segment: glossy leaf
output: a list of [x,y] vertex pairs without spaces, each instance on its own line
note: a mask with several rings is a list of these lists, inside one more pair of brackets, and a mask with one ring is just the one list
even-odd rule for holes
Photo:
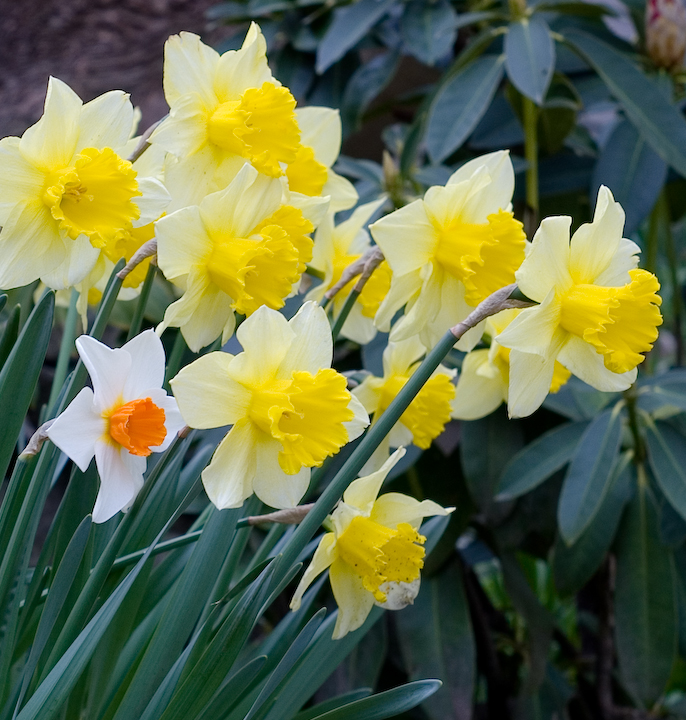
[[686,439],[667,424],[661,423],[647,425],[645,436],[649,454],[650,465],[658,485],[672,506],[686,520]]
[[458,16],[450,3],[445,0],[428,3],[423,0],[412,0],[404,9],[401,21],[401,30],[406,49],[420,61],[428,65],[433,65],[451,51],[457,36],[457,26]]
[[510,24],[505,39],[504,48],[506,60],[505,65],[508,77],[516,88],[524,95],[534,101],[537,105],[541,105],[551,80],[555,64],[555,48],[548,25],[542,17],[535,15]]

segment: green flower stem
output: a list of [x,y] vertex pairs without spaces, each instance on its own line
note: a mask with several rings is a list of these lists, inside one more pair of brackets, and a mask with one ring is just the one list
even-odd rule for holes
[[154,280],[156,272],[156,266],[151,262],[148,269],[138,300],[136,307],[127,336],[127,341],[131,339],[139,333],[147,304]]
[[321,307],[325,310],[333,298],[330,297],[325,295],[322,299],[320,303]]
[[165,389],[169,392],[170,388],[169,382],[179,371],[184,354],[187,348],[186,342],[180,330],[179,330],[174,342],[174,344],[168,360],[164,385]]
[[504,309],[532,304],[508,299],[517,286],[511,285],[495,292],[485,300],[462,322],[447,332],[430,352],[377,421],[367,432],[357,447],[297,528],[291,540],[284,550],[281,562],[274,574],[272,581],[274,586],[278,585],[288,573],[304,548],[320,527],[348,486],[357,476],[359,472],[442,361],[465,332],[486,318]]
[[355,303],[359,297],[360,291],[355,288],[353,288],[344,305],[332,328],[332,333],[333,341],[336,342],[346,320]]
[[539,205],[538,160],[538,140],[537,135],[538,109],[533,101],[526,96],[522,96],[525,139],[525,157],[527,162],[526,179],[526,201],[530,214],[528,225],[526,229],[527,234],[530,238],[538,225]]
[[74,344],[76,327],[78,318],[77,305],[79,294],[76,289],[72,289],[69,305],[64,325],[56,367],[48,403],[49,408],[53,407],[58,397],[66,378],[70,357],[75,348]]
[[658,201],[663,207],[664,223],[666,239],[666,252],[670,270],[670,278],[672,286],[672,302],[673,328],[676,345],[676,367],[682,367],[684,358],[683,337],[682,329],[683,307],[681,288],[678,276],[678,269],[679,263],[674,238],[671,227],[669,209],[666,195],[663,191]]
[[[198,530],[157,544],[151,551],[151,556],[164,552],[170,551],[187,545],[196,541],[201,535],[204,530]],[[135,563],[148,551],[148,547],[140,550],[120,557],[115,560],[111,566],[111,570],[115,570]]]

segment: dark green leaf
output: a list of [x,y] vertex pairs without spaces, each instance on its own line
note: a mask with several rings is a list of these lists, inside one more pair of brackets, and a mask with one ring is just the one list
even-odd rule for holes
[[503,473],[499,482],[497,499],[502,500],[515,498],[533,489],[570,461],[575,454],[579,441],[589,425],[586,421],[565,424],[548,431],[528,445],[510,460]]
[[[0,368],[3,366],[16,342],[18,337],[21,311],[21,305],[17,304],[11,313],[6,323],[0,344]],[[7,298],[6,295],[1,297]]]
[[487,55],[477,59],[447,79],[438,91],[429,111],[426,139],[428,151],[433,163],[440,163],[458,149],[476,126],[490,104],[503,75],[504,55]]
[[640,70],[625,56],[609,45],[592,36],[577,30],[570,30],[565,35],[566,39],[595,70],[622,105],[628,116],[646,141],[661,158],[681,174],[686,176],[686,121],[678,109],[672,105],[660,87]]
[[318,704],[299,713],[295,716],[294,720],[312,720],[331,710],[341,707],[352,702],[369,696],[373,691],[369,688],[362,688],[344,694]]
[[616,461],[620,446],[622,431],[622,421],[619,404],[614,409],[603,412],[588,426],[580,440],[577,450],[565,477],[558,507],[558,520],[561,537],[569,544],[573,544],[593,519],[609,487],[612,471]]
[[451,4],[445,0],[428,3],[423,0],[413,0],[405,7],[401,21],[401,30],[406,49],[419,60],[428,65],[434,65],[436,61],[444,57],[451,51],[457,36],[457,15]]
[[676,651],[677,633],[677,615],[675,602],[674,567],[672,553],[660,543],[656,508],[646,486],[639,483],[639,489],[629,506],[620,527],[617,546],[617,566],[615,600],[616,643],[620,672],[625,688],[643,707],[651,707],[662,694],[670,675]]
[[647,425],[645,438],[648,448],[650,465],[658,485],[672,506],[686,520],[686,439],[667,424],[661,422],[654,425]]
[[599,19],[607,15],[614,15],[613,11],[607,6],[586,2],[575,2],[567,0],[554,1],[546,0],[546,1],[535,4],[533,8],[534,12],[558,12],[565,15],[573,15],[595,19]]
[[536,15],[511,23],[505,39],[504,48],[506,58],[505,66],[509,79],[522,94],[534,101],[537,105],[541,105],[551,79],[555,63],[555,48],[548,25],[542,17]]
[[349,50],[357,44],[369,31],[391,8],[397,0],[359,0],[344,7],[336,8],[333,15],[333,19],[319,45],[317,50],[316,69],[317,73],[321,74],[342,57]]

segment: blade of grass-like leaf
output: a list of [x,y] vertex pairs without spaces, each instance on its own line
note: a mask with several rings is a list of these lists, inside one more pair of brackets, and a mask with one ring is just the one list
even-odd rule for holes
[[312,720],[328,711],[333,710],[363,698],[370,696],[372,692],[372,688],[360,688],[320,703],[295,715],[294,720]]
[[[18,338],[20,321],[21,305],[16,305],[12,311],[7,321],[0,344],[0,367],[3,367],[8,357]],[[7,296],[2,296],[6,299]]]

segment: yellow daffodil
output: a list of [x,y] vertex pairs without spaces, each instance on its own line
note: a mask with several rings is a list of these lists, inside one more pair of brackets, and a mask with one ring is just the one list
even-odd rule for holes
[[297,121],[301,132],[301,143],[297,150],[295,160],[287,165],[286,172],[290,191],[312,196],[330,196],[330,210],[336,212],[354,207],[358,199],[358,195],[353,185],[346,179],[334,172],[331,168],[340,153],[342,131],[339,110],[323,107],[309,107],[296,110]]
[[140,179],[131,164],[120,156],[132,131],[134,115],[128,95],[120,91],[109,92],[86,104],[65,84],[52,77],[49,82],[43,117],[20,138],[8,137],[0,140],[0,247],[4,256],[0,272],[0,287],[7,288],[24,285],[41,278],[47,285],[56,289],[73,286],[90,272],[98,258],[101,248],[135,226],[156,219],[164,209],[160,204],[169,199],[161,183],[153,178]]
[[[376,321],[379,328],[387,332],[397,311],[405,305],[405,315],[391,329],[391,340],[398,341],[417,334],[428,349],[433,347],[448,329],[464,319],[474,307],[494,291],[514,281],[514,273],[523,260],[526,240],[521,223],[514,219],[511,209],[511,200],[514,187],[514,173],[508,152],[502,150],[468,162],[452,175],[445,187],[431,187],[423,198],[399,209],[370,226],[372,236],[381,248],[394,276],[390,291],[379,310]],[[483,323],[463,336],[457,347],[468,351],[477,343],[483,332]]]
[[449,514],[454,508],[444,508],[429,500],[420,501],[399,493],[389,493],[377,497],[388,472],[405,453],[404,448],[399,448],[376,473],[354,480],[344,493],[342,501],[333,512],[330,519],[333,530],[323,536],[297,588],[291,603],[291,610],[297,610],[300,606],[303,594],[316,577],[328,568],[332,590],[339,609],[332,638],[339,639],[362,625],[375,604],[390,610],[398,610],[412,603],[419,592],[421,571],[425,554],[423,546],[425,538],[417,532],[424,517]]
[[[312,260],[309,266],[325,274],[322,282],[308,293],[308,299],[320,301],[323,297],[325,292],[337,283],[345,269],[364,254],[371,244],[370,238],[365,228],[369,220],[385,201],[385,198],[358,207],[349,218],[338,225],[334,224],[333,213],[328,214],[318,228],[316,233]],[[388,291],[391,281],[391,272],[385,260],[374,272],[365,285],[341,330],[341,335],[361,344],[366,344],[374,338],[376,331],[373,320],[381,302]],[[357,279],[355,279],[338,292],[333,301],[334,315],[339,314]]]
[[[473,350],[465,356],[458,380],[454,399],[451,404],[453,418],[464,420],[474,420],[487,416],[508,399],[510,350],[500,345],[496,338],[522,310],[504,310],[486,321],[486,333],[491,339],[490,349]],[[549,392],[556,393],[569,379],[571,373],[556,361]]]
[[[443,430],[451,415],[451,403],[455,394],[455,385],[451,382],[456,372],[441,365],[423,387],[363,468],[363,472],[370,472],[379,468],[389,455],[389,447],[398,447],[412,443],[423,449],[427,449],[431,443]],[[383,354],[383,377],[368,376],[353,392],[369,414],[374,415],[373,423],[377,421],[418,367],[426,350],[416,335],[406,340],[396,343],[390,342]]]
[[153,331],[145,331],[118,349],[111,349],[89,336],[82,336],[76,340],[76,347],[91,377],[93,389],[84,388],[47,430],[48,437],[85,473],[94,455],[101,483],[93,512],[93,522],[105,522],[118,512],[129,507],[142,487],[147,457],[152,452],[164,452],[184,424],[174,398],[167,395],[162,386],[165,370],[165,358],[162,343]]
[[152,134],[151,143],[160,145],[177,158],[166,165],[165,181],[174,199],[174,209],[198,203],[208,194],[225,188],[247,160],[262,173],[272,177],[284,175],[281,165],[295,162],[300,144],[300,133],[295,113],[295,100],[289,90],[273,78],[266,59],[266,43],[258,26],[252,23],[240,50],[227,52],[220,56],[216,51],[201,42],[198,36],[186,32],[170,37],[165,45],[164,76],[164,91],[170,110],[169,116]]
[[308,236],[314,229],[310,212],[282,203],[283,184],[278,180],[261,175],[246,163],[227,189],[205,197],[200,205],[184,208],[162,218],[156,224],[159,267],[167,278],[185,291],[182,297],[167,308],[159,334],[168,326],[180,327],[188,346],[196,352],[221,335],[224,343],[232,335],[235,325],[234,311],[248,316],[263,305],[275,309],[282,308],[286,297],[295,289],[312,255],[312,239]]
[[326,457],[336,454],[349,441],[359,436],[369,421],[362,406],[346,389],[346,379],[330,367],[333,351],[330,327],[324,309],[308,301],[289,322],[280,313],[263,306],[241,324],[236,335],[245,351],[235,356],[221,352],[208,353],[182,370],[170,383],[186,422],[193,427],[206,428],[234,425],[217,449],[209,466],[203,471],[202,478],[208,497],[219,508],[239,507],[253,492],[268,505],[278,508],[295,507],[308,488],[311,467],[320,466]]
[[624,212],[606,187],[600,187],[593,222],[582,225],[570,239],[571,218],[561,216],[544,219],[515,278],[522,292],[540,305],[522,311],[497,338],[501,346],[510,348],[509,413],[514,417],[530,415],[542,403],[551,386],[556,360],[584,382],[602,391],[620,391],[628,388],[636,379],[637,368],[657,338],[657,328],[662,322],[660,311],[659,283],[653,274],[637,268],[639,248],[632,241],[622,238]]

